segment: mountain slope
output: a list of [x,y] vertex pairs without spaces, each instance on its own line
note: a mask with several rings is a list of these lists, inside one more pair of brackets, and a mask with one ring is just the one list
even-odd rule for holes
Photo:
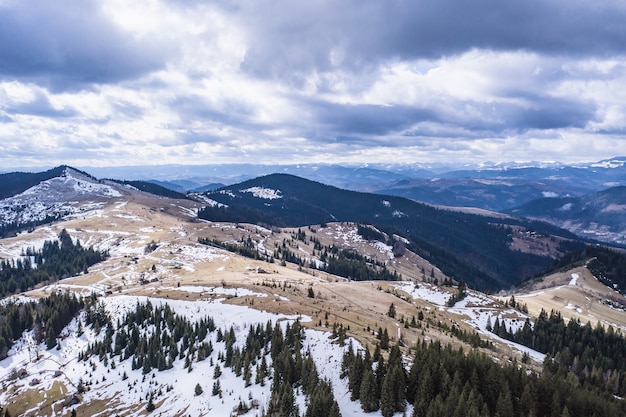
[[135,188],[141,191],[160,196],[177,199],[184,199],[188,197],[182,193],[153,182],[148,181],[128,180],[111,180],[117,183],[123,185],[127,185]]
[[507,211],[511,214],[544,221],[551,223],[580,235],[613,243],[626,244],[626,186],[619,186],[595,193],[585,195],[581,197],[551,198],[537,199],[514,209]]
[[13,190],[22,189],[32,181],[39,180],[36,184],[19,193],[13,195],[0,201],[0,235],[4,235],[37,225],[51,222],[62,217],[78,213],[88,207],[92,208],[111,198],[121,197],[123,189],[117,186],[101,182],[85,173],[66,166],[62,166],[45,173],[29,175],[17,174],[17,177],[21,179],[19,188]]
[[[278,226],[299,226],[337,221],[361,222],[375,225],[380,228],[390,228],[410,241],[410,249],[439,266],[447,275],[464,280],[474,287],[485,290],[495,290],[509,287],[541,271],[552,260],[548,254],[523,252],[512,248],[514,227],[548,232],[549,226],[499,217],[487,217],[443,210],[403,198],[343,190],[286,174],[273,174],[244,182],[205,195],[215,203],[200,211],[199,216],[207,220],[257,223]],[[564,231],[551,228],[550,233],[569,238],[574,236]]]
[[34,186],[44,181],[61,176],[67,167],[65,166],[60,166],[44,172],[34,173],[17,172],[0,174],[0,199],[3,199],[11,197],[21,193]]

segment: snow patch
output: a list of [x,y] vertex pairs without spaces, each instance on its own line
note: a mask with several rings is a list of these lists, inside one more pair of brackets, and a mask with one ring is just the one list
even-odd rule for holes
[[271,200],[283,198],[281,194],[282,194],[280,190],[275,190],[267,188],[259,187],[253,187],[240,191],[246,193],[252,193],[254,197]]

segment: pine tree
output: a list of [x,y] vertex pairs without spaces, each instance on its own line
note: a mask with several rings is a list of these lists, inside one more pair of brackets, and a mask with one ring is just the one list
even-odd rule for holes
[[391,373],[388,373],[384,379],[381,391],[380,406],[380,410],[383,417],[390,417],[394,414],[396,409],[395,405],[393,388],[393,384],[390,377]]
[[149,400],[147,406],[146,405],[146,410],[149,414],[150,413],[155,410],[156,407],[155,406],[153,402],[153,393],[151,392],[149,396]]
[[202,394],[203,392],[203,390],[200,384],[198,382],[197,385],[195,387],[195,395],[198,396]]
[[365,370],[362,379],[360,389],[360,397],[361,405],[362,409],[366,412],[370,412],[378,410],[379,406],[379,401],[377,393],[377,384],[376,379],[374,373],[371,368]]

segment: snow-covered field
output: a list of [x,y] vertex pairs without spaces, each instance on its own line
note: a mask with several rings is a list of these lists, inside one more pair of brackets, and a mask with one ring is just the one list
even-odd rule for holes
[[[131,359],[119,362],[119,356],[106,366],[95,357],[87,361],[79,361],[78,356],[92,343],[103,338],[104,330],[97,334],[82,324],[83,333],[79,334],[79,321],[85,320],[82,315],[72,321],[63,332],[60,349],[46,350],[44,345],[34,345],[32,332],[25,333],[12,349],[7,358],[0,363],[0,380],[5,381],[14,370],[25,369],[29,376],[10,382],[17,391],[22,392],[34,387],[41,392],[51,389],[56,381],[66,385],[68,397],[74,393],[80,380],[89,388],[84,394],[81,405],[100,400],[110,401],[110,408],[97,415],[105,415],[115,409],[125,415],[136,416],[144,414],[150,393],[162,393],[153,400],[157,406],[156,415],[176,415],[182,413],[195,416],[229,416],[242,400],[247,405],[256,399],[261,409],[253,409],[244,415],[257,416],[269,401],[271,382],[266,382],[264,386],[256,384],[246,387],[243,378],[236,376],[230,368],[223,367],[219,378],[223,393],[222,397],[213,396],[211,392],[214,381],[215,364],[219,363],[218,356],[224,352],[224,343],[215,341],[215,333],[209,334],[215,347],[211,356],[203,361],[194,363],[191,373],[186,369],[182,360],[175,361],[172,369],[143,375],[141,369],[131,370]],[[233,325],[237,340],[235,346],[243,349],[250,326],[263,325],[267,322],[293,323],[297,319],[309,319],[300,317],[273,314],[244,307],[225,304],[218,300],[181,301],[150,298],[150,302],[155,306],[166,303],[178,314],[186,317],[193,322],[208,316],[212,317],[218,327],[226,331]],[[362,413],[359,403],[351,403],[346,381],[340,379],[341,361],[345,347],[332,343],[327,332],[306,330],[305,351],[309,351],[314,359],[321,377],[331,381],[343,416],[377,415]],[[118,296],[100,299],[111,316],[120,318],[133,309],[138,302],[145,302],[148,297]],[[305,399],[298,389],[296,403],[300,405],[300,411],[304,413]],[[36,404],[27,414],[36,415],[41,404]],[[195,392],[196,384],[200,384],[204,392],[197,396]],[[5,392],[0,398],[0,402],[7,402],[9,393]],[[239,293],[244,293],[244,289],[235,289]],[[351,341],[357,347],[361,346],[355,341]]]

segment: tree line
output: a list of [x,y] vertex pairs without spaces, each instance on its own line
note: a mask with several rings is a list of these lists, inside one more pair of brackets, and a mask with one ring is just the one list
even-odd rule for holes
[[64,228],[56,241],[45,241],[41,250],[37,251],[33,248],[27,248],[22,254],[22,258],[15,260],[3,260],[0,264],[0,297],[25,291],[43,282],[71,277],[83,272],[87,272],[89,267],[104,260],[108,257],[108,251],[96,251],[92,247],[84,248],[78,239],[75,244],[68,232]]
[[588,321],[584,326],[579,320],[573,319],[566,324],[563,318],[559,312],[553,311],[549,314],[543,309],[533,325],[527,320],[522,328],[516,332],[510,330],[498,320],[493,324],[492,332],[503,338],[514,341],[539,352],[547,354],[545,367],[564,378],[571,374],[580,386],[601,389],[608,393],[622,397],[626,394],[626,338],[611,327],[605,328],[598,323],[594,328]]
[[455,350],[438,342],[421,342],[414,346],[410,369],[406,372],[398,346],[392,347],[386,362],[378,350],[371,356],[369,350],[357,352],[350,348],[344,356],[342,376],[347,378],[352,400],[359,400],[363,410],[367,412],[380,410],[383,417],[390,417],[397,412],[405,412],[407,404],[413,404],[412,417],[430,416],[525,417],[529,416],[544,417],[622,416],[626,411],[624,402],[596,389],[588,389],[548,367],[539,375],[529,372],[519,363],[498,364],[491,358],[475,350],[465,354],[462,349]]
[[38,344],[45,341],[49,349],[57,346],[57,339],[61,332],[84,307],[95,302],[95,295],[87,298],[77,298],[73,293],[67,292],[52,293],[49,297],[33,302],[21,302],[9,301],[0,305],[0,360],[6,358],[9,350],[25,331],[33,331],[34,341]]

